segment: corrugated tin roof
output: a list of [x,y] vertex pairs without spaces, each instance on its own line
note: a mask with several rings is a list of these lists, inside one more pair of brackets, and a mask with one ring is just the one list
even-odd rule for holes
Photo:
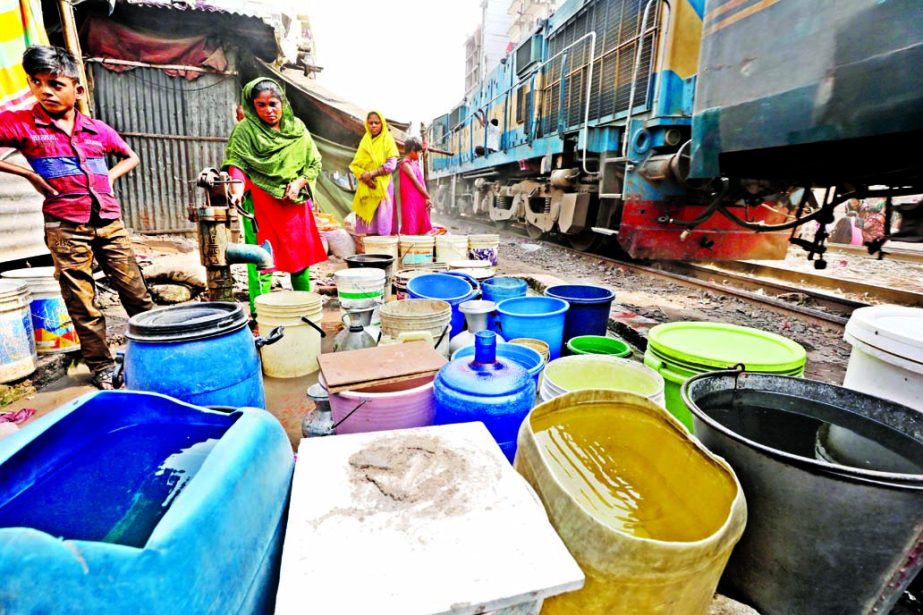
[[120,0],[127,4],[135,6],[239,15],[258,19],[273,30],[280,56],[289,62],[295,62],[298,54],[298,46],[301,36],[301,25],[296,14],[280,7],[281,3],[258,0]]

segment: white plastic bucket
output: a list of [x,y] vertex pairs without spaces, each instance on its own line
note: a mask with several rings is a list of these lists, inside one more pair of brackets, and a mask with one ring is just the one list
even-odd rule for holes
[[844,339],[853,346],[843,386],[851,389],[870,394],[899,403],[923,412],[923,309],[889,305],[880,305],[855,309],[846,327]]
[[[256,298],[258,331],[261,336],[267,336],[272,329],[279,326],[284,327],[284,334],[281,340],[261,348],[262,366],[265,376],[279,378],[291,378],[303,376],[317,371],[319,367],[317,359],[321,351],[321,335],[320,331],[323,315],[323,302],[319,294],[302,291],[282,291],[261,295]],[[307,323],[304,319],[309,320],[312,324]]]
[[474,260],[484,260],[489,261],[494,266],[498,265],[499,249],[499,235],[495,234],[478,234],[469,236],[468,258]]
[[334,278],[340,303],[343,308],[364,308],[372,306],[377,306],[371,317],[371,325],[377,327],[380,322],[378,306],[384,302],[384,289],[387,277],[385,270],[374,268],[354,268],[339,270],[334,274]]
[[10,382],[28,376],[36,369],[36,350],[30,308],[30,293],[25,283],[12,280],[0,280],[0,383]]
[[398,247],[399,243],[398,237],[394,236],[376,236],[371,235],[362,237],[363,253],[368,254],[385,254],[393,256],[396,262],[399,257]]
[[61,294],[60,287],[54,276],[54,267],[36,267],[8,271],[1,274],[3,278],[25,283],[31,294],[32,300],[30,308],[37,352],[41,354],[61,353],[79,350],[79,341],[72,321],[68,313]]
[[428,342],[445,357],[449,358],[450,338],[449,330],[452,316],[452,306],[444,301],[433,299],[406,299],[386,303],[381,309],[381,317],[382,343],[400,343],[420,340]]
[[577,355],[557,359],[547,364],[540,390],[541,401],[547,401],[571,391],[600,389],[627,392],[642,396],[663,407],[665,406],[664,387],[664,379],[658,372],[640,363],[626,359],[600,355]]
[[433,236],[409,235],[401,235],[399,242],[399,261],[401,266],[410,266],[428,264],[433,262],[433,256],[435,241]]
[[468,258],[468,245],[469,239],[467,235],[439,235],[435,237],[436,263],[447,263],[451,261],[463,260]]

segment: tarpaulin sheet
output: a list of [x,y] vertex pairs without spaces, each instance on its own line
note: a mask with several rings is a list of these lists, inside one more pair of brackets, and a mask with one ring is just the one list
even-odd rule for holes
[[26,77],[21,64],[22,54],[29,45],[49,43],[43,26],[40,0],[0,0],[0,112],[30,106],[34,100],[30,93]]
[[[210,43],[205,36],[171,36],[163,31],[147,32],[118,23],[109,19],[93,17],[86,22],[83,32],[86,52],[93,57],[142,62],[158,65],[173,65],[210,68],[219,72],[227,70],[227,60],[221,47]],[[191,81],[201,76],[202,72],[175,70],[164,71],[171,76],[180,76]],[[131,70],[135,67],[102,62],[105,68],[117,72]]]

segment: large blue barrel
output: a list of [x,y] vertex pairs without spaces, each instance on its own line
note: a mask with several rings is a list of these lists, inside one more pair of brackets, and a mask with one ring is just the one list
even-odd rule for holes
[[181,613],[186,614],[271,612],[293,466],[292,445],[278,421],[265,411],[246,408],[228,414],[199,408],[154,393],[106,391],[91,393],[32,422],[0,444],[0,613]]
[[213,302],[174,306],[153,310],[133,316],[129,321],[128,342],[124,365],[126,389],[158,392],[198,406],[266,407],[260,361],[254,338],[247,326],[248,319],[240,306],[232,303]]

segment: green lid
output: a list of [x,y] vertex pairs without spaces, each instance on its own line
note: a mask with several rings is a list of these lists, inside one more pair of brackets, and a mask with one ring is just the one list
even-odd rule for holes
[[691,366],[716,369],[728,369],[742,363],[748,371],[776,373],[801,370],[806,361],[806,351],[800,344],[781,336],[753,328],[722,323],[702,322],[675,322],[655,326],[649,331],[648,344],[650,349],[658,355]]

